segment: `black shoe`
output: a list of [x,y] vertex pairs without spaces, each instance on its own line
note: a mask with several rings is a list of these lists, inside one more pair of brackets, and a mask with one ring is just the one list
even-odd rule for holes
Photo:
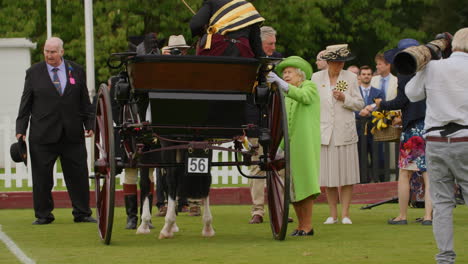
[[424,220],[420,223],[423,225],[432,226],[432,220]]
[[55,220],[52,218],[38,218],[31,224],[36,225],[43,225],[52,223]]
[[313,236],[314,234],[314,229],[312,229],[308,232],[307,232],[303,230],[297,230],[296,234],[291,236]]
[[294,222],[293,218],[289,217],[288,218],[288,223],[290,223]]
[[297,236],[297,233],[301,230],[296,229],[289,235],[292,236]]
[[407,220],[395,220],[395,218],[391,219],[389,219],[388,222],[388,224],[393,225],[407,225]]
[[94,219],[94,218],[90,216],[85,216],[87,217],[83,217],[75,218],[74,221],[76,223],[82,222],[97,223],[96,219]]
[[125,229],[136,229],[137,227],[137,221],[138,221],[136,216],[132,217],[127,217],[127,223]]

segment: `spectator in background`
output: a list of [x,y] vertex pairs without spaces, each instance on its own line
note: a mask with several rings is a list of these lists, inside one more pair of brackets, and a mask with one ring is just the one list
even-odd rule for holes
[[277,32],[272,27],[268,26],[263,26],[260,28],[262,44],[262,48],[266,56],[270,57],[281,58],[283,57],[280,53],[276,51],[276,36]]
[[468,97],[467,89],[468,77],[468,28],[462,28],[456,32],[451,43],[453,53],[447,59],[437,60],[431,60],[406,86],[406,94],[413,103],[427,98],[427,109],[425,119],[426,138],[427,142],[426,149],[428,168],[430,176],[430,191],[434,206],[434,221],[433,232],[440,252],[436,255],[437,263],[455,263],[456,255],[454,249],[453,210],[456,206],[456,201],[453,196],[453,190],[457,181],[465,197],[468,192]]
[[350,65],[347,69],[347,70],[352,72],[358,76],[359,78],[360,68],[358,66],[354,65]]
[[352,224],[349,214],[349,209],[354,184],[359,183],[359,161],[357,149],[358,139],[356,129],[354,111],[360,111],[365,105],[359,90],[356,75],[343,69],[345,62],[354,58],[349,49],[347,44],[329,46],[320,58],[327,61],[329,69],[314,73],[311,80],[316,83],[320,94],[321,146],[321,161],[320,172],[321,186],[326,186],[326,194],[331,215],[326,219],[325,224],[332,224],[337,223],[338,214],[337,208],[339,198],[342,206],[342,224]]
[[55,162],[60,158],[67,189],[72,203],[74,222],[89,222],[96,223],[89,205],[89,183],[85,137],[93,137],[94,116],[86,84],[86,74],[81,66],[71,61],[64,59],[63,41],[55,36],[46,40],[43,50],[44,61],[31,66],[26,72],[24,88],[16,122],[16,138],[25,140],[28,127],[30,126],[29,145],[33,186],[33,197],[34,209],[36,220],[31,224],[40,225],[52,223],[55,219],[53,214],[54,204],[52,195],[53,181],[53,170]]
[[322,56],[325,52],[325,50],[321,50],[317,55],[316,60],[316,64],[318,71],[325,70],[328,68],[328,64],[327,61],[323,60],[322,57]]
[[397,93],[398,80],[395,76],[391,74],[391,64],[387,61],[382,53],[378,53],[375,57],[376,69],[377,75],[372,78],[371,82],[371,86],[379,89],[383,91],[385,95],[385,100],[387,101],[391,100],[395,98]]
[[[258,224],[263,222],[264,212],[264,198],[265,196],[264,191],[266,180],[264,179],[249,179],[250,186],[250,190],[252,201],[251,218],[249,222],[251,224]],[[262,46],[267,57],[268,56],[278,58],[282,58],[282,55],[276,51],[276,31],[272,27],[264,26],[260,28],[261,32]],[[251,114],[250,119],[254,119],[258,117],[259,113],[255,105],[249,103],[248,110]],[[250,175],[257,176],[265,176],[265,173],[262,172],[258,166],[252,166],[250,171]],[[263,152],[262,146],[258,142],[258,137],[250,137],[249,140],[253,145],[259,145],[258,152],[261,156]],[[253,160],[258,160],[258,156],[253,156]]]
[[[372,119],[367,110],[364,109],[356,113],[356,121],[358,137],[359,137],[358,147],[360,170],[360,183],[366,183],[377,180],[372,179],[371,169],[374,161],[373,150],[373,136],[371,132],[372,124]],[[364,100],[365,105],[372,104],[374,99],[380,98],[383,99],[384,95],[383,91],[371,86],[370,84],[372,76],[372,69],[366,65],[360,68],[359,77],[360,81],[360,89],[361,95]],[[379,166],[383,168],[383,157],[379,151]],[[366,150],[364,154],[364,150]]]
[[360,70],[358,66],[354,65],[350,65],[347,69],[349,71],[354,72],[352,73],[356,74],[358,82],[358,85],[362,84],[360,82],[360,78],[359,74]]
[[[432,225],[432,205],[429,193],[430,187],[429,180],[426,169],[425,152],[425,139],[423,138],[424,128],[424,121],[426,110],[426,104],[425,100],[411,103],[405,93],[405,87],[414,75],[406,75],[398,74],[398,88],[396,97],[392,100],[388,101],[384,101],[381,99],[376,99],[374,104],[366,106],[366,110],[370,112],[374,110],[396,110],[401,109],[402,115],[403,129],[400,140],[399,151],[399,167],[398,192],[399,212],[398,216],[388,220],[388,224],[395,225],[407,225],[407,212],[410,193],[410,180],[414,171],[422,172],[425,186],[425,214],[422,223],[424,225]],[[411,39],[403,39],[398,42],[398,47],[385,52],[385,59],[393,64],[393,59],[397,52],[409,47],[419,45],[418,41]],[[452,198],[453,196],[453,188],[452,190]]]

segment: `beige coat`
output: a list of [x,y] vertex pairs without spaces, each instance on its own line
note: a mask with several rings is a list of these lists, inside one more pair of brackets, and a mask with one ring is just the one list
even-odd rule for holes
[[[394,99],[396,97],[397,93],[398,81],[397,77],[396,77],[390,73],[390,77],[386,96],[385,101],[389,101]],[[382,76],[378,75],[371,78],[371,86],[376,88],[381,89],[380,85],[381,77]]]
[[350,71],[342,70],[336,82],[345,81],[348,87],[344,93],[345,95],[345,99],[344,103],[333,98],[327,69],[313,74],[312,81],[315,82],[319,91],[321,110],[321,145],[329,145],[332,137],[332,133],[334,134],[333,139],[336,146],[348,145],[359,142],[356,130],[355,115],[353,111],[359,111],[364,107],[364,103],[358,87],[357,76]]

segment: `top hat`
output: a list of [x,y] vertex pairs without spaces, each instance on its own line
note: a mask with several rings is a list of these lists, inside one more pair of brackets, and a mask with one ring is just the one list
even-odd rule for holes
[[10,147],[10,155],[13,161],[17,163],[22,162],[24,162],[25,165],[27,165],[27,147],[25,142],[21,136],[18,140],[18,142],[13,143]]
[[185,39],[183,35],[171,35],[169,38],[168,43],[169,44],[162,49],[184,48],[189,48],[191,47],[187,45]]
[[384,57],[387,62],[391,64],[393,64],[393,59],[394,61],[395,56],[398,52],[402,51],[407,48],[414,46],[418,46],[419,44],[419,42],[417,40],[409,38],[405,38],[407,39],[401,39],[398,43],[397,48],[391,49],[384,52]]
[[349,61],[355,58],[355,57],[351,52],[348,47],[348,44],[339,44],[337,45],[333,45],[327,46],[325,51],[320,57],[320,59],[327,61]]

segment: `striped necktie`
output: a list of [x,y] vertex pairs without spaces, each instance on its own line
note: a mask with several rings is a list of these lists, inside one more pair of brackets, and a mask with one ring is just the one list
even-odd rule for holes
[[364,89],[365,104],[367,105],[368,103],[367,104],[368,100],[369,94],[369,89]]
[[56,89],[61,96],[62,94],[62,92],[60,80],[58,76],[57,71],[60,69],[58,68],[54,68],[52,69],[53,73],[53,83]]

